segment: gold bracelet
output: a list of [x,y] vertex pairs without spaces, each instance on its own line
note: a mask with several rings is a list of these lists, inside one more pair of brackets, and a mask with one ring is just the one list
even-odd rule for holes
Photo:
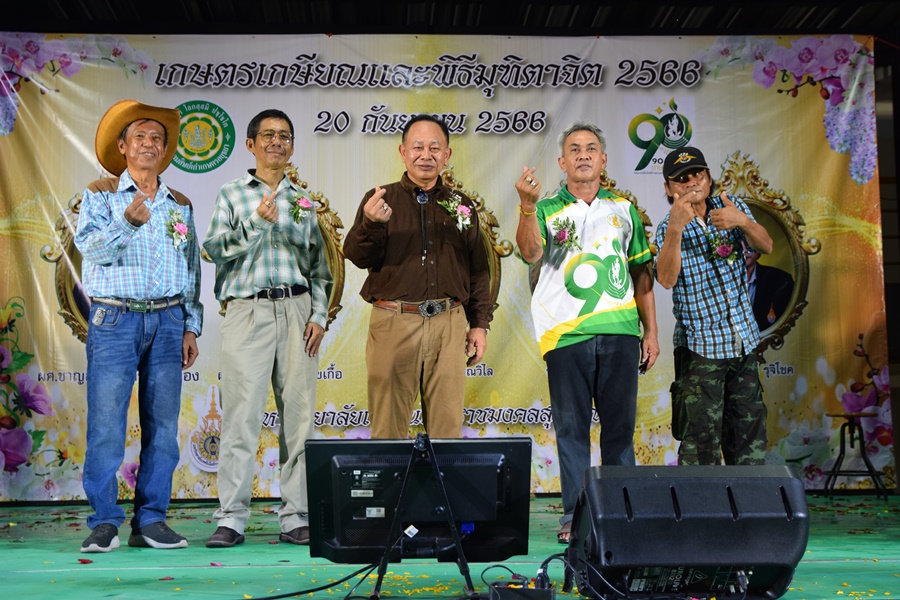
[[521,204],[519,204],[518,207],[518,211],[521,215],[526,216],[531,216],[536,214],[537,212],[536,208],[535,206],[535,210],[531,212],[527,212],[523,210]]

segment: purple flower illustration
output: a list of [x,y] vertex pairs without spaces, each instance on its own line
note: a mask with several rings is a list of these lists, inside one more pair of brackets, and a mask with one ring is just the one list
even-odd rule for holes
[[877,406],[878,397],[876,388],[871,388],[868,392],[865,397],[858,393],[851,391],[845,392],[842,396],[841,401],[845,411],[848,413],[854,413],[871,412],[871,408]]
[[787,57],[785,64],[785,68],[794,75],[795,80],[799,83],[803,80],[804,76],[817,73],[818,67],[817,54],[822,44],[822,39],[813,37],[805,37],[792,41],[791,50]]
[[877,389],[883,393],[890,394],[890,380],[888,368],[886,364],[880,372],[874,375],[873,380]]
[[16,376],[16,382],[19,392],[19,401],[26,409],[40,414],[47,415],[56,414],[52,406],[52,402],[43,385],[39,384],[33,380],[26,374],[21,373]]
[[851,57],[857,48],[857,44],[851,35],[833,35],[823,40],[821,45],[816,53],[816,61],[820,71],[816,75],[820,77],[832,74],[835,71],[846,66],[849,62]]
[[0,371],[4,370],[11,364],[12,358],[12,354],[9,349],[4,346],[0,345]]
[[850,155],[849,171],[852,179],[860,185],[872,180],[877,164],[877,149],[875,132],[874,87],[874,66],[871,50],[858,42],[849,34],[819,37],[805,37],[793,40],[789,49],[769,39],[726,37],[716,39],[707,50],[697,55],[705,67],[706,76],[717,77],[722,68],[731,67],[743,68],[752,61],[752,80],[766,89],[775,87],[777,92],[795,99],[804,88],[817,89],[825,104],[824,128],[831,148],[836,152]]
[[139,463],[124,463],[120,469],[121,476],[125,482],[130,488],[134,489],[136,486],[137,473],[139,469]]
[[47,87],[47,80],[37,77],[45,72],[52,76],[70,77],[77,73],[87,64],[113,64],[122,69],[127,78],[133,74],[142,77],[151,69],[153,62],[149,53],[132,49],[126,40],[109,36],[96,36],[90,35],[77,38],[54,39],[33,33],[4,33],[0,34],[0,135],[7,135],[12,131],[18,109],[18,92],[22,85],[29,82],[39,87],[42,93],[57,91]]
[[19,428],[8,430],[0,428],[0,451],[4,458],[3,471],[16,472],[19,466],[26,462],[33,449],[33,440],[27,432]]
[[786,60],[789,53],[788,49],[780,46],[776,46],[769,51],[768,54],[761,58],[756,58],[753,69],[753,80],[767,89],[771,87],[779,76],[780,71],[784,69]]

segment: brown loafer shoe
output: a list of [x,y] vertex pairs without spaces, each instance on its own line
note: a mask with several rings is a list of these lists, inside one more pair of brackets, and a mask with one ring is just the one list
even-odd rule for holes
[[245,539],[243,535],[232,529],[220,525],[216,530],[208,539],[206,543],[206,547],[213,548],[222,548],[231,547],[243,543]]
[[310,537],[308,526],[303,526],[296,528],[289,532],[281,532],[279,539],[280,541],[299,545],[308,545]]

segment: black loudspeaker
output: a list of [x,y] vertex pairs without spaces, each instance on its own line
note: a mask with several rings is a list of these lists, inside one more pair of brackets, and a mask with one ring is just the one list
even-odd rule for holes
[[710,598],[743,600],[779,598],[786,592],[806,548],[809,532],[808,511],[803,484],[790,468],[773,466],[593,467],[585,472],[585,483],[575,509],[570,544],[566,553],[571,569],[566,580],[569,588],[572,574],[582,595],[605,600],[674,597]]

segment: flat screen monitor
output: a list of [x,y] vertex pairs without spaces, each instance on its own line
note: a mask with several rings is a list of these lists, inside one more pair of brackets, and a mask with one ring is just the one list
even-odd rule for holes
[[[386,546],[392,546],[390,561],[397,562],[404,558],[434,558],[440,561],[457,561],[458,555],[447,518],[447,505],[427,453],[416,453],[405,492],[400,535],[389,541],[392,522],[397,511],[404,479],[414,453],[414,440],[370,440],[316,439],[306,441],[306,451],[310,528],[310,556],[325,558],[335,563],[365,564],[377,562],[384,556]],[[531,452],[531,439],[527,437],[444,439],[431,440],[466,560],[470,562],[493,562],[528,553]]]

